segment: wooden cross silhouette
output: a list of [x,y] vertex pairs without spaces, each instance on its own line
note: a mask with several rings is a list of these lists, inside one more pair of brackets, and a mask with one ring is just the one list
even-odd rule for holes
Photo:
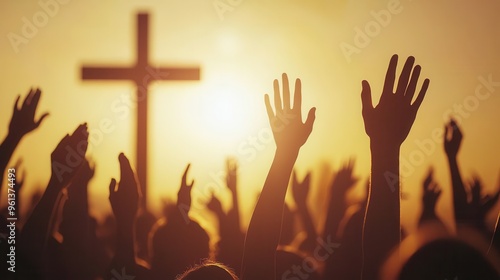
[[148,13],[139,13],[137,17],[137,60],[135,65],[131,67],[106,67],[84,66],[82,69],[82,80],[126,80],[135,82],[137,89],[137,115],[136,168],[142,192],[142,202],[144,207],[146,207],[147,195],[147,166],[148,162],[147,157],[148,151],[147,147],[148,137],[148,87],[149,83],[159,80],[199,80],[200,72],[200,68],[166,68],[162,67],[156,68],[149,65],[148,54]]

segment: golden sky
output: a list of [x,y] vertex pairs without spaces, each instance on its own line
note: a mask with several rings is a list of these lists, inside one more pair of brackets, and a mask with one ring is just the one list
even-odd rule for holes
[[[436,179],[444,190],[438,209],[439,215],[450,217],[450,182],[441,140],[432,136],[442,131],[445,120],[452,114],[458,118],[465,135],[459,158],[465,179],[476,173],[482,178],[486,190],[491,192],[498,184],[500,150],[497,146],[500,141],[498,128],[500,101],[500,58],[500,25],[498,21],[499,1],[446,0],[442,1],[394,0],[333,1],[325,0],[255,0],[67,1],[23,1],[7,0],[0,3],[1,62],[0,137],[5,137],[16,95],[26,93],[30,87],[40,87],[43,91],[38,113],[47,111],[51,114],[38,130],[25,138],[14,155],[12,163],[21,157],[26,175],[26,190],[44,187],[50,175],[50,153],[62,137],[83,122],[88,122],[92,137],[88,154],[96,166],[96,174],[90,186],[92,213],[99,214],[110,210],[107,191],[110,178],[119,176],[117,156],[122,150],[135,162],[135,105],[126,101],[136,93],[131,82],[106,82],[80,81],[80,70],[83,64],[132,65],[136,57],[136,14],[140,11],[150,12],[150,63],[155,66],[201,66],[201,80],[192,82],[157,82],[149,90],[149,201],[156,208],[162,197],[175,198],[185,165],[192,162],[190,177],[195,179],[193,216],[204,216],[203,203],[212,189],[227,201],[228,191],[217,186],[227,156],[235,156],[241,164],[239,176],[244,222],[248,221],[256,196],[262,186],[273,156],[274,141],[269,138],[269,127],[264,106],[264,93],[272,93],[272,81],[286,71],[291,79],[302,78],[303,112],[314,106],[318,108],[313,132],[302,150],[296,165],[300,175],[312,169],[315,186],[331,177],[325,170],[336,168],[351,156],[356,158],[355,174],[366,179],[369,173],[369,142],[363,127],[360,98],[361,80],[368,79],[377,102],[389,60],[394,52],[400,55],[399,70],[406,56],[413,55],[422,68],[420,85],[426,76],[432,81],[411,132],[401,150],[403,190],[409,197],[402,203],[404,226],[411,230],[420,212],[421,183],[430,164],[434,165]],[[112,123],[112,131],[106,133],[99,127],[103,121]],[[127,109],[118,114],[113,106]]]

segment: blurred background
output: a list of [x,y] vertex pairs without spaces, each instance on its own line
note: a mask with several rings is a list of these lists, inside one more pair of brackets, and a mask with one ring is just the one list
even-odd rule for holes
[[[317,108],[314,130],[299,156],[296,167],[300,176],[312,170],[313,188],[310,204],[324,205],[325,191],[335,170],[351,157],[356,159],[355,173],[360,179],[352,198],[362,198],[370,169],[369,140],[364,131],[360,102],[361,80],[370,81],[375,104],[380,94],[389,59],[395,53],[400,55],[398,72],[407,56],[413,55],[422,67],[420,86],[426,76],[431,79],[431,84],[413,127],[401,150],[401,173],[403,180],[402,224],[407,231],[412,231],[420,214],[421,184],[430,166],[434,167],[436,180],[444,190],[437,211],[444,218],[452,217],[451,184],[442,143],[443,125],[453,115],[464,130],[464,139],[459,158],[465,180],[476,174],[483,180],[485,192],[493,192],[499,186],[500,133],[498,127],[500,116],[500,26],[498,22],[499,1],[488,0],[477,2],[462,0],[426,1],[400,0],[355,1],[243,0],[81,1],[55,0],[25,1],[6,0],[0,2],[0,60],[2,64],[0,71],[0,137],[5,137],[16,95],[26,94],[30,87],[40,87],[43,91],[38,114],[47,111],[51,113],[38,130],[26,137],[17,149],[11,165],[22,157],[21,174],[25,174],[24,198],[46,187],[50,174],[50,153],[65,134],[73,131],[79,123],[88,122],[90,131],[89,157],[97,169],[89,189],[91,213],[101,220],[109,212],[108,185],[111,177],[119,178],[118,153],[124,152],[135,162],[136,89],[132,82],[104,81],[81,81],[81,66],[88,65],[133,66],[136,58],[136,17],[138,12],[149,12],[149,63],[154,66],[200,66],[201,81],[165,81],[154,83],[149,90],[149,187],[148,200],[152,211],[159,215],[163,201],[175,201],[182,174],[186,165],[192,163],[189,177],[195,179],[192,215],[203,223],[211,219],[204,207],[212,191],[219,196],[227,208],[230,195],[224,184],[225,160],[230,155],[238,160],[240,197],[245,228],[272,161],[275,145],[271,135],[264,104],[264,93],[272,93],[272,81],[287,72],[292,83],[295,78],[302,79],[303,115],[312,105]],[[313,210],[317,222],[324,218],[316,206]]]

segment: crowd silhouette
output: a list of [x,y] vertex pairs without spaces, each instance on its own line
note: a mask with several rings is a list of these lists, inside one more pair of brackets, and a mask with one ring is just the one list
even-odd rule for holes
[[[368,180],[354,176],[355,158],[347,160],[335,173],[329,187],[321,187],[320,192],[328,201],[323,210],[319,204],[308,204],[313,172],[308,172],[302,179],[293,171],[299,152],[313,130],[316,108],[310,108],[303,123],[301,80],[296,78],[292,97],[287,74],[274,81],[274,97],[265,95],[265,104],[276,147],[273,160],[247,228],[242,224],[238,196],[238,162],[230,157],[226,163],[226,186],[231,195],[230,209],[225,211],[218,197],[212,194],[205,210],[215,215],[219,239],[214,250],[210,245],[210,237],[204,227],[189,215],[194,180],[188,180],[189,163],[182,176],[176,203],[164,207],[162,217],[154,217],[141,202],[141,194],[134,170],[125,154],[118,154],[120,177],[110,179],[108,196],[113,214],[101,224],[89,213],[88,185],[94,175],[95,165],[87,156],[88,124],[79,124],[72,133],[64,135],[51,154],[51,176],[42,195],[34,193],[33,206],[28,215],[19,219],[15,274],[8,270],[8,210],[4,209],[0,218],[0,279],[179,279],[237,279],[252,280],[291,279],[500,279],[500,213],[494,228],[488,227],[486,219],[500,198],[500,189],[494,194],[484,194],[481,180],[476,176],[467,181],[463,179],[457,158],[462,142],[462,132],[456,121],[451,118],[444,126],[444,150],[449,166],[454,221],[446,221],[436,213],[436,205],[443,200],[441,193],[446,187],[435,181],[432,166],[422,183],[421,211],[416,232],[407,235],[401,230],[400,215],[401,189],[399,160],[401,146],[407,137],[425,98],[430,82],[427,78],[418,86],[421,69],[413,57],[408,57],[401,72],[397,75],[398,56],[394,55],[390,60],[379,104],[373,106],[370,82],[362,80],[361,101],[365,131],[370,140],[371,172]],[[0,147],[1,188],[6,188],[8,166],[15,149],[23,138],[42,124],[48,113],[36,118],[36,111],[41,95],[41,89],[31,89],[24,99],[16,98],[7,134]],[[359,181],[366,186],[366,197],[360,201],[348,201],[347,194]],[[19,192],[28,189],[19,173],[16,177],[16,207],[20,206]],[[292,211],[284,200],[289,186],[295,206]],[[318,210],[326,215],[321,225],[311,216]],[[455,224],[456,230],[451,231],[445,224]]]

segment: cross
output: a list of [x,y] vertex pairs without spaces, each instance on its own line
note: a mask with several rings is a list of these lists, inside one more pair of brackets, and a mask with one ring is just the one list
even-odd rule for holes
[[151,82],[159,80],[199,80],[200,72],[200,68],[169,68],[161,67],[157,68],[149,65],[148,54],[148,19],[149,15],[146,13],[139,13],[137,17],[137,59],[135,65],[131,67],[106,67],[86,66],[82,67],[82,80],[126,80],[135,82],[137,89],[137,113],[136,168],[140,185],[142,192],[142,205],[146,208],[147,194],[147,157],[148,151],[147,147],[148,137],[148,112],[147,108],[148,104],[148,86]]

